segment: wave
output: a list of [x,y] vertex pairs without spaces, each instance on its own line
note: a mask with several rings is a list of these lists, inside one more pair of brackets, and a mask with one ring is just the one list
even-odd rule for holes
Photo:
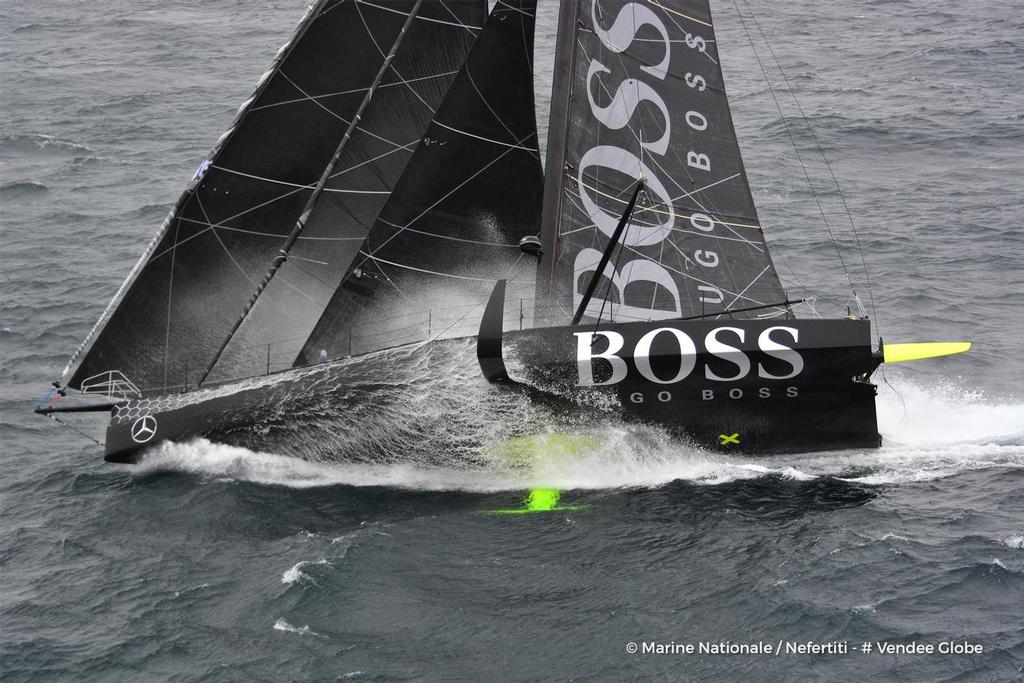
[[325,565],[329,564],[329,560],[324,559],[315,561],[300,561],[287,570],[282,574],[281,583],[288,585],[294,584],[308,577],[303,572],[303,567],[314,565]]
[[85,145],[45,134],[17,134],[0,136],[0,149],[31,153],[46,152],[56,152],[93,153],[92,149]]
[[[191,473],[209,480],[232,480],[297,488],[333,486],[380,487],[432,491],[452,490],[485,493],[545,487],[564,489],[656,488],[677,480],[707,485],[768,477],[802,481],[831,477],[872,485],[922,482],[987,468],[1024,468],[1024,404],[984,402],[983,392],[947,384],[931,389],[900,381],[896,388],[887,383],[879,387],[878,414],[884,445],[878,449],[775,456],[763,458],[725,456],[695,448],[650,427],[618,424],[577,432],[542,432],[526,439],[498,440],[481,445],[481,459],[470,465],[317,462],[213,443],[202,438],[182,444],[167,443],[150,453],[132,470],[141,476],[158,470]],[[296,581],[302,574],[298,564],[285,574]]]
[[317,637],[325,637],[318,633],[312,631],[308,625],[298,627],[291,624],[281,617],[274,622],[273,630],[304,635],[309,635]]
[[9,200],[20,199],[18,198],[40,196],[47,193],[50,189],[44,184],[28,181],[22,182],[14,182],[0,185],[0,199]]

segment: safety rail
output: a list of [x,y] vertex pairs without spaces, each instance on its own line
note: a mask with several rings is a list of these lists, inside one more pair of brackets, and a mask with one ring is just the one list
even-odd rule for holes
[[85,379],[81,382],[80,389],[81,393],[101,395],[113,398],[136,398],[142,395],[141,390],[119,370],[110,370]]

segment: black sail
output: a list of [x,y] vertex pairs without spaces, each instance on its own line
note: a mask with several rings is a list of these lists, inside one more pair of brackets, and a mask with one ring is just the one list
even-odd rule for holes
[[335,295],[296,360],[296,365],[374,350],[471,329],[477,322],[495,280],[532,268],[532,263],[521,262],[518,242],[522,237],[536,233],[540,213],[543,179],[538,150],[532,76],[535,2],[499,0],[449,91]]
[[537,277],[538,321],[543,324],[565,323],[573,316],[639,180],[644,180],[644,192],[583,318],[626,322],[722,314],[750,317],[784,314],[786,297],[768,252],[747,181],[728,105],[708,1],[704,0],[574,0],[563,3],[550,124],[542,242],[545,252]]
[[295,336],[311,329],[362,238],[410,156],[409,143],[417,139],[465,58],[486,13],[484,0],[452,0],[418,3],[413,0],[320,0],[307,15],[266,74],[174,208],[158,236],[101,321],[106,321],[69,381],[73,388],[95,373],[119,369],[145,390],[188,385],[213,361],[302,212],[391,49],[415,6],[422,5],[371,102],[356,126],[329,183],[279,276],[267,287],[225,351],[218,378],[263,372],[269,342]]

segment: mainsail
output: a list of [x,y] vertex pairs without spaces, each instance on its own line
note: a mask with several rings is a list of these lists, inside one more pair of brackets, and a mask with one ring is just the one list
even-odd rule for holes
[[298,356],[296,366],[439,336],[458,328],[459,321],[476,313],[471,326],[475,326],[495,279],[534,269],[532,259],[524,262],[517,245],[522,237],[536,233],[540,213],[543,181],[538,149],[532,78],[533,39],[536,2],[522,0],[499,0],[449,91],[332,300]]
[[725,314],[741,318],[786,313],[786,297],[769,255],[747,181],[727,101],[708,0],[568,0],[562,4],[548,142],[547,174],[541,241],[545,251],[537,279],[539,323],[564,323],[573,315],[639,179],[646,187],[625,231],[617,255],[604,270],[597,293],[586,308],[584,320],[597,318],[624,322]]
[[[96,373],[119,369],[143,389],[189,386],[214,362],[244,310],[251,309],[226,348],[213,378],[260,374],[268,361],[268,344],[311,329],[411,155],[411,150],[467,55],[486,13],[485,0],[446,0],[437,3],[412,0],[320,0],[307,15],[210,156],[177,203],[158,236],[116,298],[115,306],[69,382],[73,388]],[[259,282],[282,249],[346,133],[348,138],[318,201],[277,275],[253,301]],[[368,103],[367,97],[390,51],[400,45]]]

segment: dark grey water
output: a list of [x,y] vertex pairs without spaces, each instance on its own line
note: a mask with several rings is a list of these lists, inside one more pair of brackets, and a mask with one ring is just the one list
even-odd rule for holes
[[[643,429],[608,424],[591,453],[566,452],[556,440],[529,468],[514,471],[314,464],[205,442],[168,446],[134,469],[102,465],[98,448],[28,411],[91,326],[190,176],[305,8],[294,0],[170,2],[8,0],[0,5],[0,455],[0,675],[10,680],[331,680],[647,679],[659,675],[678,680],[1018,680],[1024,675],[1024,366],[1020,341],[1024,335],[1024,19],[1019,2],[873,1],[752,4],[844,188],[863,243],[881,332],[887,340],[973,339],[972,354],[888,372],[878,409],[886,444],[880,451],[743,460],[710,456]],[[821,313],[843,311],[850,293],[733,3],[713,3],[744,156],[776,260],[792,294],[818,293]],[[780,641],[850,642],[848,655],[631,655],[628,642]],[[851,232],[806,125],[793,131],[864,300],[869,297]],[[982,644],[981,655],[883,655],[858,651],[864,641],[937,643],[949,640]],[[534,485],[563,488],[563,502],[587,508],[511,517],[479,513],[513,506]],[[554,3],[542,10],[540,62],[549,69]],[[799,114],[778,72],[770,72],[786,115]],[[86,419],[75,423],[98,438],[102,427]],[[762,42],[757,53],[775,67]]]

